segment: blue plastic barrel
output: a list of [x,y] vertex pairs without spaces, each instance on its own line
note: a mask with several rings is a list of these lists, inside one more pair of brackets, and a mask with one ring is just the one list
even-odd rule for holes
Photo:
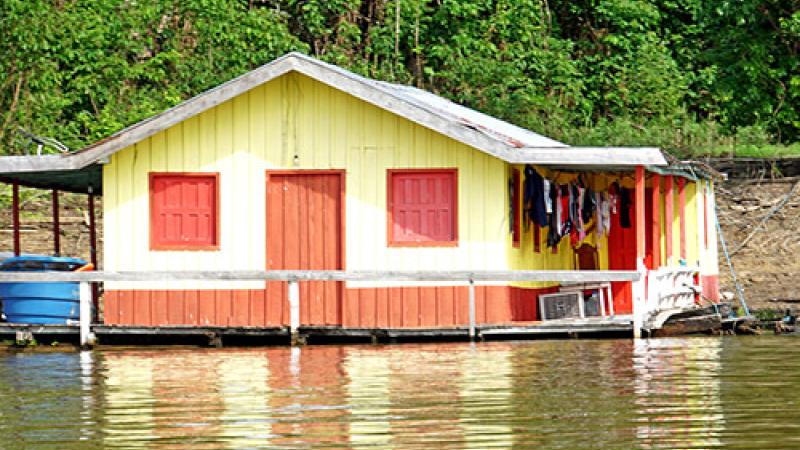
[[[0,300],[7,322],[12,323],[37,324],[76,324],[79,319],[79,282],[10,282],[0,284]],[[0,271],[23,271],[30,272],[53,271],[72,271],[87,264],[84,260],[76,258],[28,255],[6,259],[0,266]]]

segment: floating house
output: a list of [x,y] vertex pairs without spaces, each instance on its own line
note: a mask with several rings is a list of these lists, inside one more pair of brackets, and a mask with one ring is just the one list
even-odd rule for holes
[[[570,308],[578,307],[580,317],[632,317],[638,295],[652,314],[669,309],[662,304],[683,295],[692,304],[718,300],[717,242],[714,221],[713,171],[695,163],[670,161],[656,148],[573,147],[449,101],[425,90],[369,79],[301,54],[291,53],[70,155],[0,157],[0,180],[14,184],[102,195],[103,259],[96,264],[104,271],[242,271],[292,269],[398,271],[631,270],[648,278],[639,295],[630,281],[571,286],[555,282],[499,282],[478,284],[476,291],[476,323],[511,326],[571,315]],[[159,281],[105,283],[98,320],[106,326],[286,327],[289,315],[285,282],[217,281],[190,282]],[[439,329],[464,326],[468,319],[468,287],[463,283],[374,281],[320,281],[300,283],[300,326],[330,329]],[[581,302],[569,303],[569,293],[580,293]]]

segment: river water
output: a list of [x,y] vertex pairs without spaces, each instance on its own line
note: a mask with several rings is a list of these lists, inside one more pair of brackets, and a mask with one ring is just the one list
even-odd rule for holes
[[800,341],[791,336],[764,337],[703,337],[645,340],[570,340],[480,343],[320,346],[229,349],[131,348],[75,353],[24,353],[0,355],[0,448],[209,448],[407,448],[680,449],[732,448],[751,449],[800,449]]

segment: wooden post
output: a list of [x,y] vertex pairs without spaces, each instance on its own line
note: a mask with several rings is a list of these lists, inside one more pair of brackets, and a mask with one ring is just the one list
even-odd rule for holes
[[300,324],[300,297],[298,281],[296,280],[289,280],[287,283],[288,295],[290,311],[290,332],[292,345],[298,344],[298,331]]
[[[96,227],[95,204],[95,199],[91,185],[88,189],[87,207],[88,211],[89,231],[90,261],[96,271],[99,269],[97,255],[97,238]],[[94,307],[95,316],[94,320],[99,321],[99,292],[99,285],[96,283],[92,283],[92,303]]]
[[652,213],[652,234],[651,238],[652,248],[652,258],[651,269],[658,269],[661,265],[661,238],[660,215],[660,199],[661,195],[660,190],[660,176],[656,173],[652,173],[652,189],[651,193]]
[[15,256],[19,256],[21,252],[20,236],[19,201],[19,185],[15,181],[12,185],[12,218],[13,240],[13,250]]
[[87,209],[88,207],[89,229],[90,261],[96,270],[98,270],[97,251],[97,237],[96,228],[95,205],[94,197],[92,187],[89,188],[88,202]]
[[634,204],[635,208],[636,244],[636,260],[637,270],[640,275],[640,279],[632,283],[633,307],[633,330],[634,338],[641,338],[641,334],[644,323],[644,319],[646,312],[646,305],[645,301],[646,289],[646,269],[644,265],[644,259],[646,251],[645,246],[645,175],[643,166],[637,166],[635,169],[635,200]]
[[86,347],[91,345],[90,326],[92,318],[91,309],[91,288],[89,282],[81,282],[79,285],[79,312],[80,334],[80,347]]
[[669,175],[665,177],[665,237],[666,241],[665,252],[665,266],[672,266],[673,246],[673,225],[674,217],[673,176]]
[[476,335],[476,326],[475,287],[474,281],[471,277],[469,280],[469,334],[470,340],[474,340]]
[[54,189],[52,191],[52,207],[53,225],[54,247],[54,256],[60,256],[60,225],[59,202],[59,195],[58,190]]

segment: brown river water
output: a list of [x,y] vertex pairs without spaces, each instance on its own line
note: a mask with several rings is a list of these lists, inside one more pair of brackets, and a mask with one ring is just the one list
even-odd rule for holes
[[675,449],[800,449],[800,336],[759,337],[703,337],[645,340],[564,340],[520,342],[322,346],[227,349],[141,348],[109,349],[78,353],[0,353],[0,448],[167,448],[171,449],[324,448],[398,448]]

